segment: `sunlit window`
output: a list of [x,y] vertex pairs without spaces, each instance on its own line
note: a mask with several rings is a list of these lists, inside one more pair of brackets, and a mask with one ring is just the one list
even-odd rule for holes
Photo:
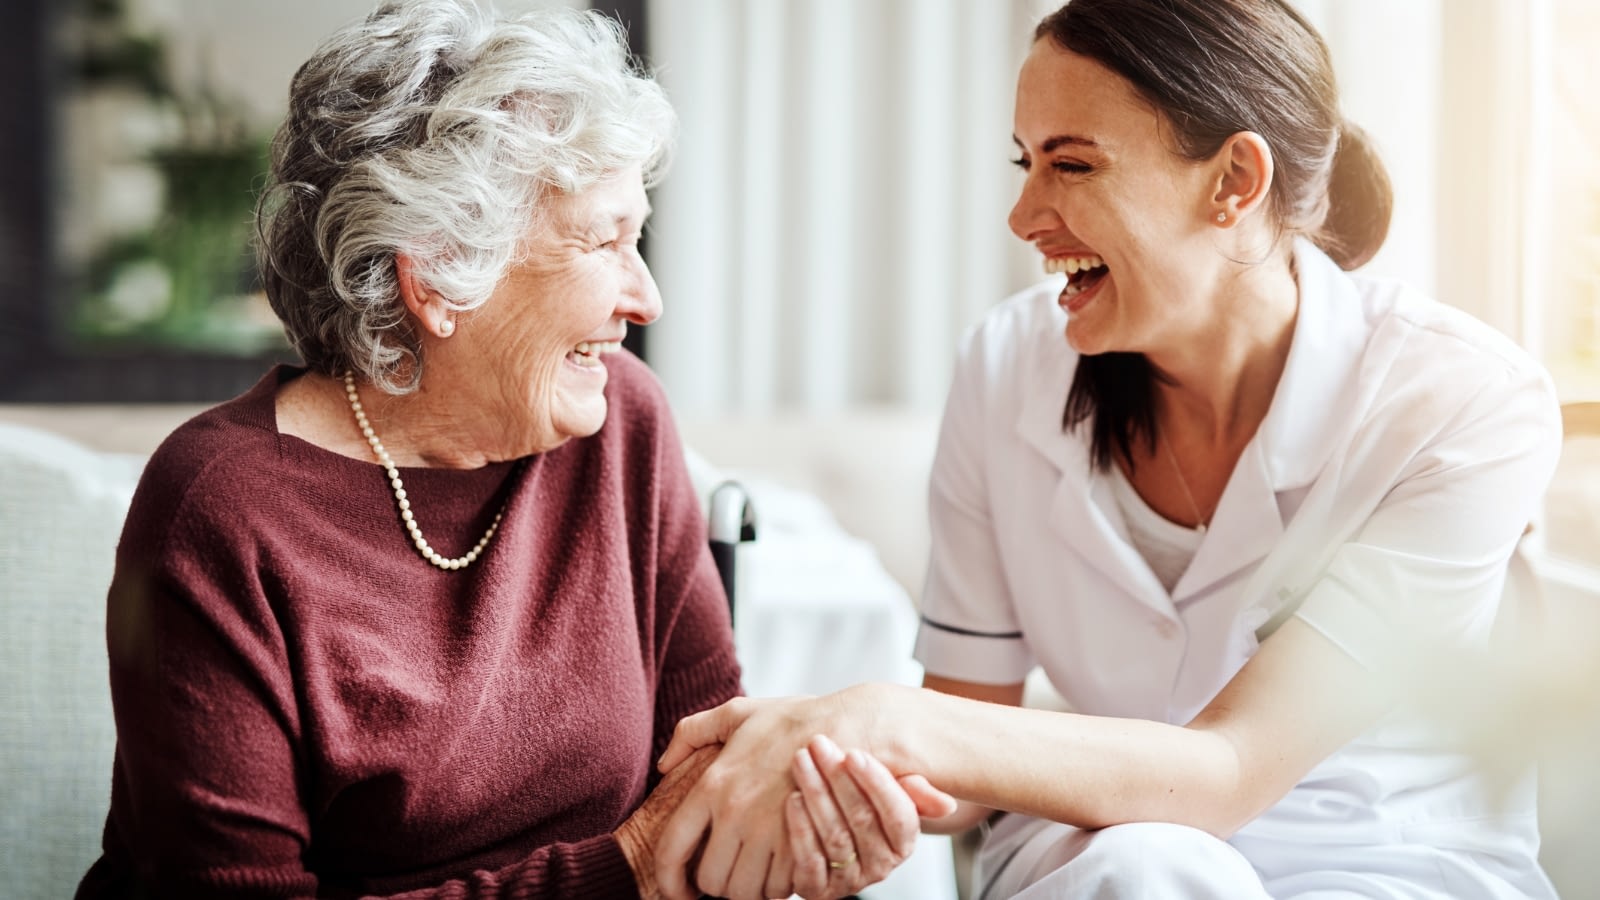
[[1552,35],[1548,85],[1550,96],[1546,149],[1550,163],[1551,193],[1547,287],[1542,318],[1545,359],[1560,387],[1564,401],[1600,400],[1600,96],[1594,89],[1600,82],[1595,50],[1600,46],[1600,6],[1589,0],[1557,0],[1550,24]]
[[[1543,24],[1546,67],[1536,82],[1546,94],[1543,125],[1531,138],[1542,143],[1535,155],[1546,162],[1546,222],[1532,222],[1540,247],[1532,248],[1528,263],[1542,268],[1533,283],[1540,285],[1537,316],[1544,360],[1555,379],[1564,404],[1600,401],[1600,97],[1593,88],[1600,83],[1600,67],[1595,50],[1600,46],[1600,7],[1591,0],[1554,0]],[[1560,559],[1600,568],[1600,430],[1587,435],[1589,428],[1600,429],[1600,416],[1592,409],[1569,420],[1569,437],[1546,511],[1546,545],[1549,553]]]

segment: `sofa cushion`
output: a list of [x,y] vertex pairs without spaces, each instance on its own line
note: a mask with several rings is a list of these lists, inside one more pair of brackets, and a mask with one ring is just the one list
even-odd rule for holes
[[99,837],[108,807],[115,735],[110,703],[104,631],[105,602],[117,539],[144,458],[139,456],[97,454],[57,436],[29,428],[0,424],[0,556],[0,721],[0,794],[7,808],[0,820],[0,871],[6,872],[8,896],[27,898],[66,897],[98,853]]

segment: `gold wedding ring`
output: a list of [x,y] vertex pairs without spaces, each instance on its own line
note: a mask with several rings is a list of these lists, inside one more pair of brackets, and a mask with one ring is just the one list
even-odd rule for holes
[[857,853],[853,852],[848,858],[842,861],[828,860],[829,868],[835,870],[844,868],[854,862],[857,858]]

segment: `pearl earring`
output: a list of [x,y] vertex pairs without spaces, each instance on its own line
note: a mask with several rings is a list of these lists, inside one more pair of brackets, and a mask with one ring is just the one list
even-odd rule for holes
[[1219,224],[1227,222],[1227,214],[1224,210],[1223,212],[1218,212],[1216,216],[1216,220]]
[[453,320],[446,319],[439,322],[438,329],[442,337],[448,337],[453,333],[455,326]]

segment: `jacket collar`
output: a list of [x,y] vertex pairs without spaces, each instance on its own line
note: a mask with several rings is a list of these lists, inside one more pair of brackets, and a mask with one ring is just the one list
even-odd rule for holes
[[1293,339],[1285,368],[1255,442],[1262,444],[1268,473],[1276,492],[1309,486],[1324,468],[1341,432],[1348,427],[1361,399],[1356,388],[1360,362],[1371,332],[1360,293],[1353,280],[1319,249],[1303,238],[1295,241],[1294,256],[1300,295]]

